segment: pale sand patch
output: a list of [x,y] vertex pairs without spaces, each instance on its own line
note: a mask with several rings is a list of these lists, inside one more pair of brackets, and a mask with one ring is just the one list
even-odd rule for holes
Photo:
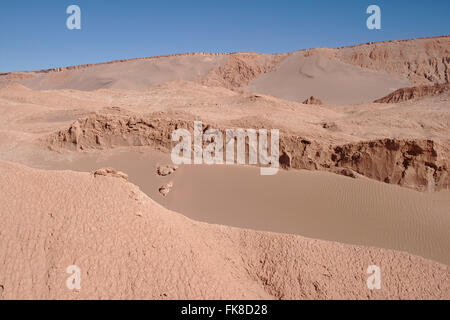
[[34,78],[21,81],[25,86],[33,89],[42,90],[73,89],[90,91],[105,88],[113,88],[142,90],[164,82],[181,79],[185,80],[194,81],[204,77],[212,67],[221,65],[225,63],[227,56],[217,56],[190,55],[186,56],[175,56],[144,60],[138,60],[109,64],[93,65],[87,68],[70,70],[56,73],[41,74]]
[[303,51],[290,55],[278,64],[276,71],[264,74],[253,81],[249,86],[249,90],[260,93],[272,95],[276,97],[293,101],[302,102],[312,95],[326,103],[335,104],[349,104],[362,103],[374,100],[402,87],[408,87],[411,83],[406,79],[392,76],[385,73],[372,71],[344,63],[320,53],[305,58]]

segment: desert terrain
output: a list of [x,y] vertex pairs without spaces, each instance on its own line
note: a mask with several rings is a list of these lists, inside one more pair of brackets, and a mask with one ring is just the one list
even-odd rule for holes
[[[321,48],[276,54],[241,52],[225,54],[195,53],[115,61],[98,64],[0,74],[0,275],[0,299],[399,299],[450,299],[450,170],[450,36],[441,37],[370,43],[333,49]],[[171,140],[174,129],[185,128],[192,133],[194,121],[202,121],[204,131],[211,127],[223,131],[229,128],[276,129],[280,131],[280,170],[275,176],[261,176],[256,165],[172,165],[170,154],[175,143]],[[381,290],[367,289],[367,266],[380,265],[382,276]],[[66,288],[68,265],[80,266],[82,283],[80,291]]]

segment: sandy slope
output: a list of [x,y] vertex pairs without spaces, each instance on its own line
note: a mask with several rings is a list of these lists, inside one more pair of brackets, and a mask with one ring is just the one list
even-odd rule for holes
[[351,103],[361,103],[376,99],[399,88],[409,86],[409,81],[380,72],[376,72],[344,63],[331,57],[320,50],[311,55],[307,55],[303,52],[292,53],[277,65],[277,70],[263,75],[254,80],[248,88],[252,91],[272,95],[283,99],[301,102],[312,95],[318,97],[324,102],[340,104]]
[[[90,173],[100,168],[112,167],[129,175],[129,181],[139,186],[141,190],[151,198],[168,209],[182,214],[194,220],[249,229],[301,235],[316,239],[336,241],[345,243],[378,247],[404,251],[450,265],[450,258],[448,252],[450,216],[450,190],[435,192],[420,192],[371,180],[358,175],[354,178],[323,172],[300,170],[281,171],[273,176],[260,177],[258,168],[248,166],[186,165],[179,166],[176,171],[164,176],[158,175],[158,167],[171,164],[170,155],[155,151],[150,147],[122,148],[46,156],[33,156],[33,166],[46,169],[71,170]],[[164,196],[158,191],[164,184],[171,184],[170,192]]]
[[207,55],[190,55],[184,56],[163,57],[158,59],[136,60],[112,64],[108,64],[94,65],[88,68],[75,69],[59,72],[42,73],[30,79],[23,80],[22,83],[28,87],[35,89],[73,89],[90,91],[102,88],[139,89],[144,89],[160,83],[172,80],[181,79],[193,81],[204,77],[210,69],[225,62],[227,57],[224,55],[213,56]]
[[356,103],[369,102],[387,95],[397,89],[419,84],[430,84],[448,82],[450,77],[449,47],[450,37],[431,38],[373,43],[336,49],[312,49],[283,54],[237,53],[229,54],[215,54],[201,53],[136,59],[98,64],[29,72],[8,73],[0,75],[0,88],[10,81],[18,81],[28,87],[35,89],[65,89],[94,90],[102,88],[143,89],[172,80],[182,80],[195,81],[212,86],[250,90],[300,102],[313,95],[327,103]]
[[[147,197],[137,187],[118,178],[96,176],[86,173],[62,172],[44,172],[10,163],[0,162],[0,191],[2,228],[0,234],[0,283],[4,288],[1,298],[60,298],[157,298],[284,298],[449,298],[449,267],[403,253],[379,249],[358,247],[307,239],[300,237],[255,232],[195,222],[163,208]],[[377,263],[382,269],[382,290],[369,291],[366,286],[366,267]],[[81,291],[75,292],[66,289],[66,267],[74,264],[81,268]]]

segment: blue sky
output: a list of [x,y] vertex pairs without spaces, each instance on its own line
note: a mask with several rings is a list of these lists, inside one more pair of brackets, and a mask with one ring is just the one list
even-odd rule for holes
[[[162,1],[144,0],[28,0],[0,0],[0,72],[19,70],[30,70],[98,62],[120,59],[177,53],[202,51],[213,52],[253,51],[262,52],[285,52],[314,47],[336,47],[374,41],[442,35],[450,35],[450,0],[391,0],[383,1],[369,0],[226,0],[166,0]],[[381,7],[382,30],[368,30],[366,26],[366,8],[373,3]],[[68,30],[66,26],[66,8],[72,4],[80,5],[82,30]]]

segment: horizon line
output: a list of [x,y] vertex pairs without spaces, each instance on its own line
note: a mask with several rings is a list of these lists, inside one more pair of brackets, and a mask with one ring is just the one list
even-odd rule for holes
[[397,39],[378,41],[373,41],[365,42],[353,45],[346,45],[338,47],[321,47],[305,48],[286,52],[272,53],[252,51],[217,52],[189,52],[160,55],[140,57],[110,60],[102,62],[73,65],[71,65],[49,68],[30,70],[17,70],[6,72],[0,72],[0,76],[10,75],[16,73],[43,73],[60,72],[69,70],[86,68],[94,66],[118,63],[134,61],[156,59],[160,58],[195,55],[222,55],[245,54],[252,54],[250,53],[259,54],[286,55],[297,52],[321,48],[330,49],[334,49],[351,48],[366,45],[370,45],[379,43],[401,42],[415,40],[420,40],[450,37],[450,33],[446,35],[443,35],[413,38]]

